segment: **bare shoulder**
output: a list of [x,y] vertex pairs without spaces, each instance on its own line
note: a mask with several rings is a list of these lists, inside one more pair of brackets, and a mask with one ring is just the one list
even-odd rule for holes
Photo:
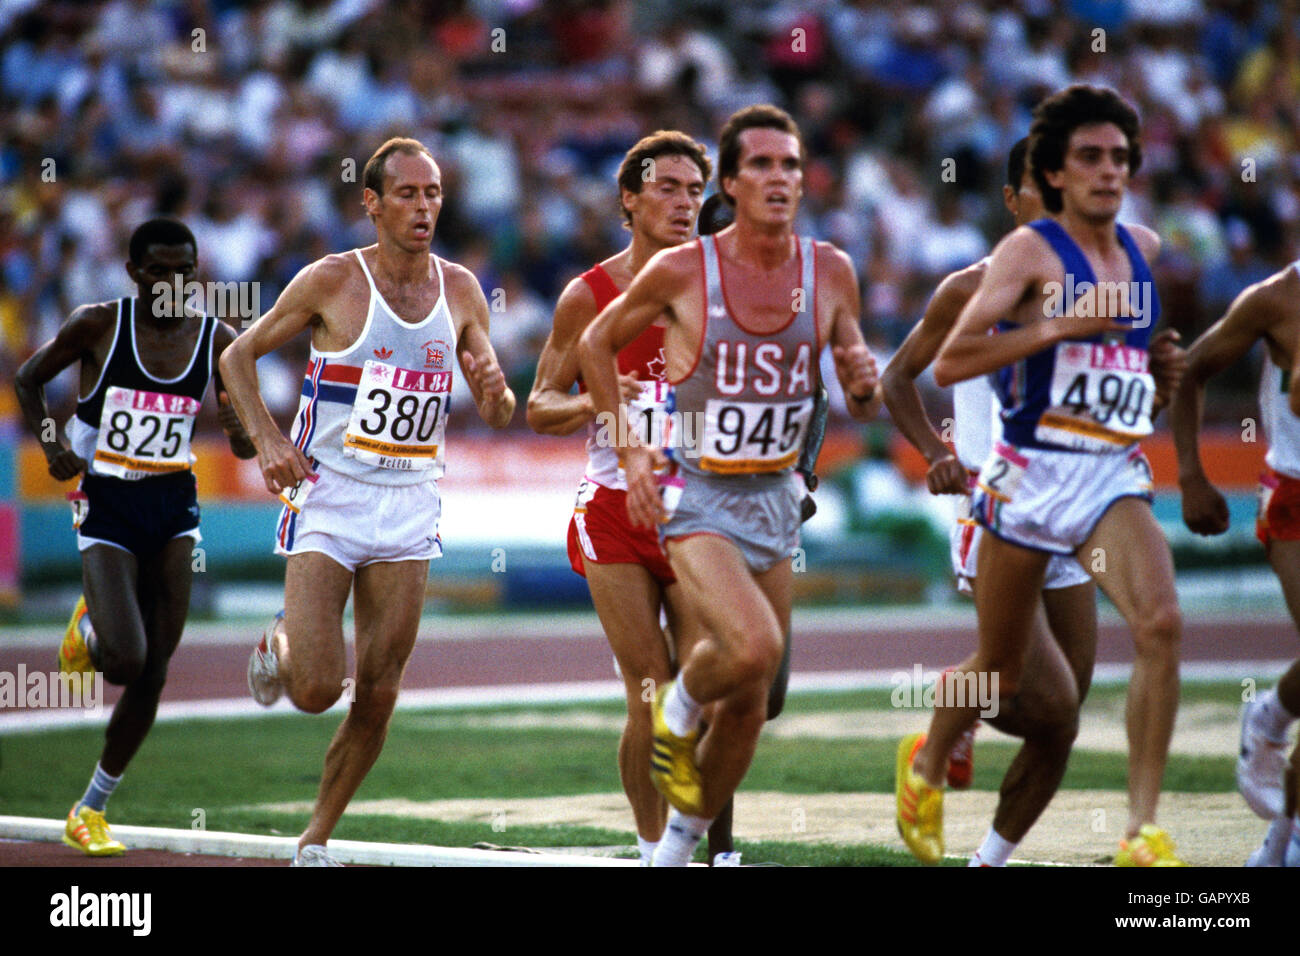
[[306,266],[300,271],[291,284],[298,284],[298,291],[319,301],[327,300],[336,296],[345,291],[350,282],[364,284],[364,275],[354,255],[350,253],[337,253],[328,255]]
[[830,282],[837,287],[841,286],[851,289],[857,289],[857,271],[850,256],[840,248],[828,242],[817,240],[814,244],[815,263],[819,279]]
[[1295,268],[1289,266],[1245,288],[1233,304],[1232,311],[1239,313],[1248,312],[1252,318],[1259,320],[1264,325],[1271,325],[1292,315],[1297,300],[1300,296],[1300,276]]
[[474,273],[461,264],[440,258],[446,287],[445,294],[449,302],[464,306],[473,304],[480,300],[486,302],[481,285]]
[[60,338],[70,341],[81,347],[89,349],[104,338],[111,335],[116,325],[118,310],[118,303],[115,301],[85,304],[74,309],[59,333]]
[[1161,241],[1157,233],[1148,227],[1137,224],[1125,224],[1125,227],[1129,232],[1144,257],[1150,261],[1157,257],[1161,247]]
[[578,276],[569,281],[558,298],[555,311],[557,318],[561,315],[572,317],[586,316],[590,319],[595,317],[597,312],[595,295],[590,286],[582,277]]
[[700,244],[698,240],[660,250],[648,261],[636,278],[637,282],[653,281],[656,285],[671,286],[697,278],[702,272],[702,258]]

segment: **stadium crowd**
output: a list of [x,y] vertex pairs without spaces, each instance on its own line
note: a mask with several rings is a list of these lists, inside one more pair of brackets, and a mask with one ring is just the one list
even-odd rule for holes
[[[711,133],[738,106],[769,100],[793,112],[808,149],[800,229],[844,247],[859,266],[867,339],[883,360],[919,316],[939,276],[985,255],[1010,224],[999,201],[1006,151],[1028,129],[1030,109],[1043,95],[1077,80],[1113,86],[1142,114],[1144,162],[1121,219],[1148,224],[1165,239],[1157,274],[1166,315],[1190,343],[1241,289],[1300,256],[1300,18],[1293,0],[989,0],[925,5],[895,0],[727,3],[722,0],[451,0],[112,0],[106,3],[0,1],[0,378],[3,382],[79,303],[115,298],[132,290],[122,264],[130,230],[152,214],[173,214],[193,227],[204,280],[256,282],[263,311],[302,265],[374,239],[358,199],[359,165],[389,134],[419,137],[439,157],[447,198],[437,225],[435,250],[474,269],[492,307],[492,337],[512,387],[526,395],[559,291],[571,277],[624,243],[613,180],[618,161],[640,134],[675,127],[714,147]],[[273,410],[286,422],[296,404],[307,341],[286,356],[267,356],[261,368]],[[1211,408],[1224,420],[1253,405],[1251,369],[1224,377]],[[65,376],[49,394],[61,417],[71,409],[73,381]],[[0,404],[0,430],[16,430],[16,410]]]

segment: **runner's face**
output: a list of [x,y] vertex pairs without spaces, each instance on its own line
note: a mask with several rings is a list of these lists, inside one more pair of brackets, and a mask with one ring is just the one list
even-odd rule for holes
[[[184,316],[184,285],[194,280],[197,269],[197,254],[193,245],[185,243],[177,245],[149,244],[139,264],[127,263],[128,274],[136,284],[143,311],[148,315],[171,316]],[[167,307],[156,311],[153,307],[156,297],[154,289],[160,283],[166,286],[166,291],[162,294],[171,300]],[[178,298],[177,281],[181,287]]]
[[424,252],[429,249],[442,203],[442,192],[440,170],[434,161],[424,153],[409,154],[398,152],[388,158],[385,165],[384,194],[377,197],[368,192],[367,197],[374,197],[367,207],[374,217],[377,228],[386,233],[402,250],[410,252]]
[[749,128],[739,134],[740,154],[735,177],[725,177],[723,187],[734,201],[738,220],[743,216],[760,225],[779,225],[793,223],[801,195],[803,174],[798,139],[792,134],[770,128]]
[[685,242],[692,237],[702,203],[705,184],[699,167],[689,157],[680,154],[655,157],[651,178],[643,184],[640,193],[623,192],[623,203],[631,214],[633,230],[647,237],[661,249]]
[[1080,126],[1072,132],[1067,144],[1063,169],[1055,171],[1048,171],[1046,177],[1050,185],[1061,191],[1064,210],[1090,220],[1100,221],[1113,220],[1118,214],[1129,179],[1129,144],[1126,136],[1115,124],[1107,122]]

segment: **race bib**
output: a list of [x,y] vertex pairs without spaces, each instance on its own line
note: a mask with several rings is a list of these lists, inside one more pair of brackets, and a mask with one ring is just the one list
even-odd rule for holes
[[89,507],[88,496],[79,489],[65,494],[71,508],[74,529],[80,528],[88,515]]
[[311,473],[292,487],[283,489],[279,496],[279,500],[295,514],[299,514],[304,506],[319,477],[317,473]]
[[1155,382],[1148,369],[1148,353],[1144,349],[1118,344],[1065,342],[1057,345],[1055,365],[1050,391],[1050,404],[1040,418],[1034,436],[1040,441],[1082,451],[1109,451],[1132,444],[1152,432],[1152,408],[1155,395]]
[[980,470],[976,486],[979,491],[1003,503],[1007,503],[1011,501],[1024,475],[1028,461],[1011,447],[1001,442],[996,443],[990,458]]
[[651,447],[665,447],[671,439],[669,432],[669,420],[666,414],[666,404],[671,386],[661,381],[640,381],[640,393],[627,404],[629,430],[635,430],[644,445]]
[[380,468],[402,470],[427,470],[437,466],[444,434],[452,381],[450,371],[417,371],[399,368],[371,360],[365,363],[344,439],[343,455]]
[[707,402],[703,430],[699,443],[700,465],[701,470],[722,474],[737,474],[777,472],[793,467],[800,455],[810,422],[814,403],[812,396],[793,403],[763,403],[714,398]]
[[190,397],[110,386],[106,392],[94,454],[94,473],[129,480],[135,480],[156,475],[191,469],[190,439],[200,402]]

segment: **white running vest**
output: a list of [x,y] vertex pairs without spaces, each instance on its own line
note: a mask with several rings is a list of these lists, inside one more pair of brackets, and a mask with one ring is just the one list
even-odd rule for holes
[[409,485],[439,479],[444,471],[444,436],[456,359],[456,328],[447,304],[445,279],[439,258],[434,258],[441,294],[428,316],[413,325],[398,318],[379,293],[359,249],[354,251],[371,291],[366,321],[359,338],[349,348],[334,352],[320,351],[313,343],[293,432],[293,443],[309,457],[330,469],[370,484]]

